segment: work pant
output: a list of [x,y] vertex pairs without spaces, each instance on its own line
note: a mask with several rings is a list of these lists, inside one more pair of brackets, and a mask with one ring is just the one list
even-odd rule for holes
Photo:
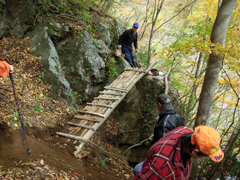
[[122,45],[122,52],[125,56],[125,58],[129,63],[132,67],[137,67],[135,65],[134,58],[132,54],[132,45],[128,46],[127,46],[123,44]]
[[143,162],[141,162],[137,164],[134,168],[134,175],[138,174],[142,169]]

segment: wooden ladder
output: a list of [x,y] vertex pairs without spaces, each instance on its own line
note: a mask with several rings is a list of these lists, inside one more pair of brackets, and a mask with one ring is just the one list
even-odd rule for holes
[[79,141],[80,143],[76,148],[74,154],[76,157],[83,147],[92,136],[95,132],[105,121],[117,106],[125,97],[127,94],[142,77],[150,71],[156,63],[151,64],[147,70],[141,69],[126,68],[124,72],[108,86],[104,86],[104,91],[99,91],[100,95],[94,99],[91,103],[87,103],[87,106],[83,110],[79,110],[77,115],[74,116],[72,120],[68,123],[69,125],[75,127],[68,133],[57,132],[58,135],[62,136]]

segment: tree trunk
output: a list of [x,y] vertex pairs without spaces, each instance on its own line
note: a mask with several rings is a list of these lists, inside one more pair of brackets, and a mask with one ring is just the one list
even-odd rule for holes
[[[153,35],[156,22],[158,18],[158,16],[162,8],[164,1],[165,0],[159,0],[159,2],[157,3],[156,2],[155,0],[155,4],[157,4],[159,5],[157,5],[157,9],[154,10],[153,16],[151,32],[149,41],[148,52],[148,56],[147,67],[149,67],[151,58],[150,56],[151,52],[151,48],[152,40]],[[156,10],[156,14],[155,12]]]
[[[222,68],[223,60],[224,56],[221,54],[217,54],[213,48],[211,55],[210,53],[209,57],[208,62],[206,69],[206,73],[204,79],[202,90],[200,95],[200,99],[199,104],[197,115],[194,127],[195,127],[202,124],[209,124],[209,119],[211,112],[212,104],[216,87],[219,73]],[[217,17],[214,24],[211,36],[211,42],[214,43],[218,43],[222,45],[223,47],[225,44],[225,38],[227,30],[228,25],[231,18],[232,12],[237,0],[223,0],[222,4],[217,15]]]
[[[219,74],[222,68],[223,61],[224,57],[222,54],[217,54],[215,50],[213,49],[212,48],[212,52],[209,57],[205,75],[202,89],[199,100],[199,104],[198,108],[197,115],[195,122],[194,127],[204,124],[208,125],[209,123],[209,119],[212,109],[212,105],[216,87]],[[233,10],[237,1],[238,0],[223,0],[220,8],[217,15],[212,31],[211,38],[211,42],[214,43],[218,43],[222,45],[224,48],[225,42],[225,38],[229,22],[231,18]],[[194,160],[193,162],[193,171],[192,171],[191,175],[191,179],[195,179],[197,175],[196,171],[194,171],[194,169],[197,169],[199,160]]]

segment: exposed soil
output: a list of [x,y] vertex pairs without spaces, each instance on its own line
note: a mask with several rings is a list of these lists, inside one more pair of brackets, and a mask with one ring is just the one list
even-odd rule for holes
[[26,152],[27,148],[21,136],[20,130],[11,130],[6,123],[1,123],[0,128],[0,179],[73,179],[96,180],[98,179],[111,180],[133,179],[133,172],[131,168],[124,166],[124,164],[119,164],[96,148],[86,145],[82,152],[87,154],[80,154],[78,159],[73,154],[74,147],[70,144],[66,144],[66,138],[60,137],[54,135],[57,129],[50,131],[53,133],[46,133],[46,131],[38,131],[33,128],[27,128],[26,133],[27,142],[31,151],[30,156]]

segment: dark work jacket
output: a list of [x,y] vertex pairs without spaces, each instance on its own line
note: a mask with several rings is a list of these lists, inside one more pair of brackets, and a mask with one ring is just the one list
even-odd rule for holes
[[135,50],[136,49],[138,48],[137,41],[138,36],[137,31],[135,35],[133,35],[133,30],[131,29],[129,29],[125,31],[119,38],[118,45],[122,45],[123,44],[127,46],[133,45],[131,44],[134,43]]
[[165,135],[167,132],[172,130],[180,126],[184,126],[183,120],[182,120],[181,116],[177,113],[175,109],[171,110],[165,111],[159,113],[159,119],[156,126],[155,125],[154,131],[153,144]]

